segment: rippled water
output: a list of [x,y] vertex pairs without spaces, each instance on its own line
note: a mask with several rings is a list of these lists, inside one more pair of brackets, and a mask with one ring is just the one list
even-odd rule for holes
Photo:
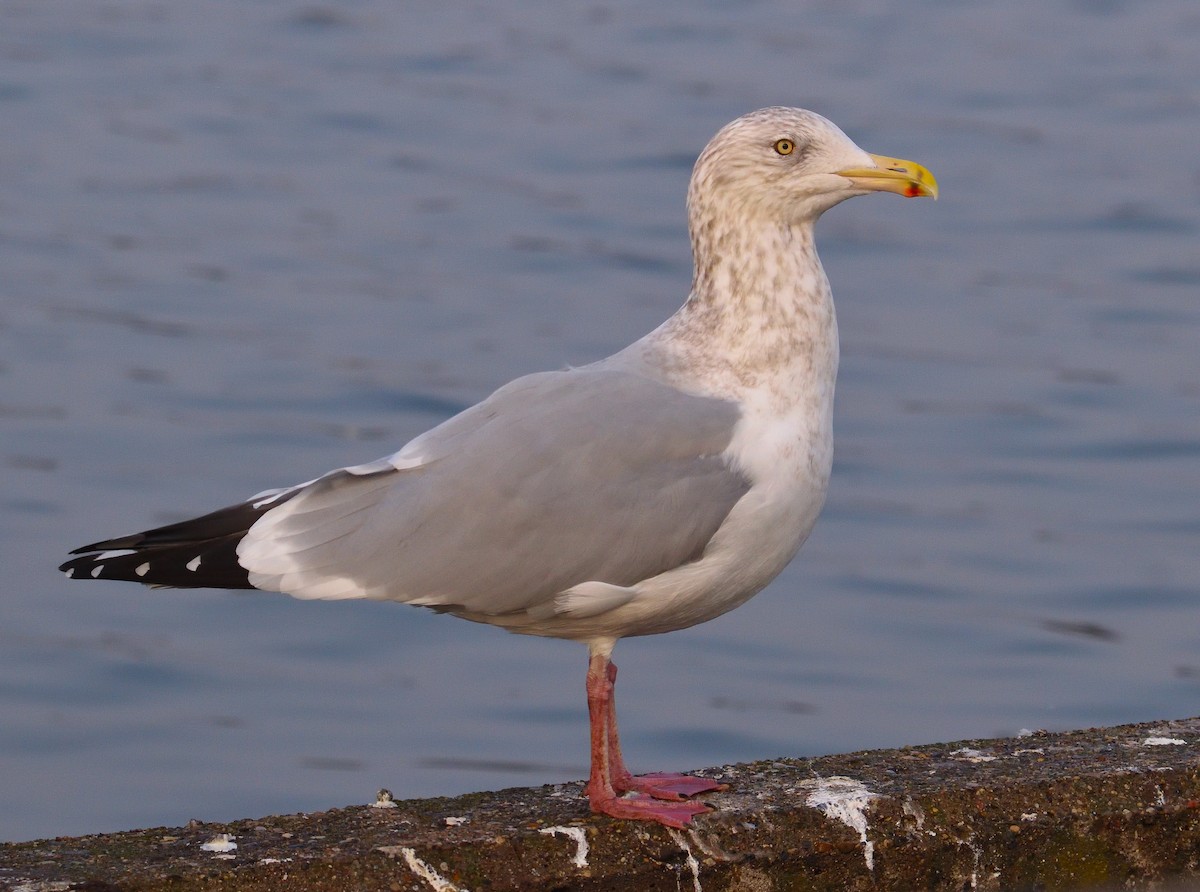
[[405,797],[579,778],[586,770],[583,649],[569,643],[526,639],[392,604],[300,603],[279,596],[68,583],[53,570],[69,546],[179,518],[385,452],[516,375],[601,357],[654,326],[683,300],[690,269],[682,206],[691,160],[720,124],[756,106],[809,105],[834,119],[867,149],[926,162],[944,186],[938,204],[872,196],[837,208],[820,225],[820,244],[839,304],[843,344],[834,482],[824,517],[797,562],[751,604],[701,628],[620,644],[622,729],[635,768],[665,768],[1195,714],[1200,691],[1200,181],[1200,12],[1193,0],[970,3],[907,2],[514,4],[27,2],[0,5],[0,553],[0,837],[16,839],[365,802],[384,784]]

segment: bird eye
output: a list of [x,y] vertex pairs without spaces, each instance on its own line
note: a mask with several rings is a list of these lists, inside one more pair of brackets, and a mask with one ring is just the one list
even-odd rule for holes
[[795,144],[793,140],[785,138],[776,140],[773,146],[774,150],[780,155],[785,156],[792,154],[795,148]]

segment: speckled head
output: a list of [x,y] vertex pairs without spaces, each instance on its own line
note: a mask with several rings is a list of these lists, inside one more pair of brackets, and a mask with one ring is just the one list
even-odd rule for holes
[[694,168],[689,191],[689,212],[694,226],[715,215],[745,219],[759,218],[785,225],[814,221],[822,212],[848,198],[874,191],[891,191],[911,197],[924,196],[936,197],[936,182],[926,169],[915,163],[872,155],[861,149],[833,123],[813,112],[798,108],[770,107],[746,114],[722,128],[701,153]]

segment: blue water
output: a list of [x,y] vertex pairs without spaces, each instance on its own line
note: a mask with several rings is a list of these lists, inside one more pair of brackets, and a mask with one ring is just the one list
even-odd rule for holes
[[69,547],[183,517],[381,454],[521,373],[600,358],[654,326],[684,299],[690,266],[682,206],[691,160],[716,129],[742,112],[773,103],[809,106],[834,119],[868,150],[925,162],[944,187],[937,204],[874,195],[834,209],[817,233],[839,307],[843,344],[834,481],[825,515],[795,564],[750,604],[704,627],[620,644],[622,732],[633,767],[648,770],[1196,714],[1200,700],[1200,267],[1200,12],[1193,0],[964,3],[912,2],[503,4],[37,2],[0,6],[0,723],[0,838],[21,839],[367,802],[382,785],[405,797],[574,779],[585,774],[584,652],[576,644],[521,638],[394,604],[299,603],[278,595],[144,590],[134,585],[69,583],[53,570]]

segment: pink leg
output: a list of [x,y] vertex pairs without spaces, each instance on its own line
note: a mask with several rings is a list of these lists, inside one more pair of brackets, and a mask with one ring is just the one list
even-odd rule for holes
[[[587,689],[591,735],[591,772],[587,790],[592,810],[615,818],[654,821],[670,827],[684,828],[696,815],[712,810],[702,803],[684,800],[676,784],[681,776],[656,775],[643,778],[633,777],[625,767],[620,752],[616,724],[613,694],[616,671],[609,660],[607,652],[592,651],[587,678]],[[704,783],[698,791],[716,789],[721,786],[705,779],[687,779]],[[658,801],[659,797],[677,801]],[[622,797],[619,792],[630,792]]]
[[727,786],[707,778],[681,774],[658,772],[635,776],[625,766],[619,742],[615,702],[615,683],[617,675],[617,665],[608,661],[607,676],[609,682],[608,713],[607,719],[609,772],[614,789],[619,792],[633,791],[646,794],[661,800],[678,801],[701,793],[724,790]]

